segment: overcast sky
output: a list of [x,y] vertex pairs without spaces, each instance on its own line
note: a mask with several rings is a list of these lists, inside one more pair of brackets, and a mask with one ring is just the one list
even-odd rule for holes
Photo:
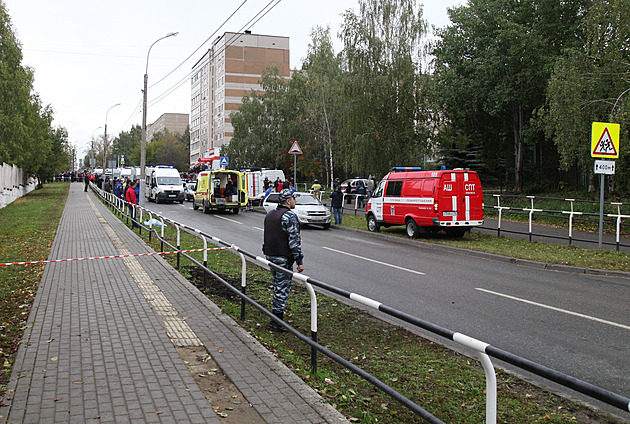
[[[255,34],[290,36],[291,69],[301,68],[301,60],[305,57],[312,28],[330,26],[337,53],[343,46],[337,38],[344,10],[352,9],[358,14],[358,0],[282,0],[258,21],[256,15],[276,0],[201,1],[197,0],[111,0],[98,2],[87,0],[1,0],[6,6],[24,54],[23,64],[32,67],[35,72],[34,90],[40,94],[44,104],[53,106],[56,126],[63,126],[68,130],[70,143],[78,147],[82,158],[93,136],[103,135],[106,118],[108,138],[142,121],[141,109],[142,91],[148,49],[154,41],[171,32],[179,32],[178,37],[170,37],[159,42],[152,48],[149,61],[148,124],[164,113],[190,113],[190,89],[189,74],[193,65],[211,45],[213,40],[227,31],[240,32],[249,29]],[[424,8],[424,16],[430,25],[441,27],[448,25],[447,8],[466,3],[461,0],[430,1]],[[182,65],[162,81],[158,82],[181,63]]]

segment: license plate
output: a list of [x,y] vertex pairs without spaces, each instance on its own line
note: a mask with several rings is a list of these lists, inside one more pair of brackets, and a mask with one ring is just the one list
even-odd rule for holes
[[169,197],[178,197],[175,195],[169,195]]
[[457,216],[457,212],[455,211],[452,211],[448,212],[443,212],[443,216],[448,217],[455,217]]
[[216,201],[217,204],[225,204],[226,202],[227,201],[223,198],[217,198]]

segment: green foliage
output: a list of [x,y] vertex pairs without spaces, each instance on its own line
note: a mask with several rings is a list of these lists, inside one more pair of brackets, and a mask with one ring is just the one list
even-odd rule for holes
[[51,107],[42,105],[38,95],[33,93],[33,71],[29,68],[21,65],[22,57],[21,47],[15,35],[4,3],[0,0],[0,161],[16,165],[24,170],[26,176],[39,176],[41,183],[47,178],[68,168],[70,156],[66,130],[62,128],[54,129],[50,126],[53,119]]
[[344,95],[347,100],[341,137],[344,150],[349,153],[347,173],[383,175],[393,166],[422,164],[423,157],[429,146],[431,133],[430,117],[424,90],[425,85],[420,66],[421,54],[421,41],[425,34],[425,24],[422,18],[422,9],[412,0],[391,0],[385,1],[367,0],[360,2],[360,16],[348,10],[344,15],[344,22],[341,33],[345,48],[343,54],[347,69],[344,82]]
[[[529,131],[529,122],[536,108],[544,104],[545,87],[553,64],[563,48],[576,45],[579,40],[580,17],[588,0],[569,2],[552,2],[540,0],[472,0],[466,5],[448,10],[453,25],[438,31],[439,40],[434,44],[435,70],[433,93],[448,124],[468,136],[468,142],[488,147],[506,157],[514,156],[515,191],[521,191],[523,186],[523,163],[527,147],[536,141],[537,133]],[[509,138],[502,134],[512,134]]]
[[[553,73],[548,83],[547,96],[549,107],[546,113],[541,112],[541,119],[545,121],[547,134],[554,137],[561,159],[560,164],[564,170],[574,166],[591,171],[593,160],[590,155],[591,122],[618,122],[622,128],[620,145],[627,146],[629,141],[627,128],[630,123],[628,90],[630,51],[630,3],[624,0],[596,0],[591,6],[584,22],[585,42],[580,46],[565,50],[563,55],[556,61]],[[618,188],[625,192],[630,192],[630,155],[627,149],[622,149],[616,178]]]
[[[166,129],[154,134],[153,139],[146,146],[146,166],[171,165],[181,171],[188,170],[190,154],[189,148],[190,144],[190,136],[188,127],[184,134],[179,134],[173,133]],[[137,143],[129,157],[129,161],[125,165],[129,167],[131,163],[136,164],[140,164],[141,145]]]
[[136,148],[139,149],[142,135],[142,127],[139,125],[133,125],[129,131],[124,131],[120,132],[119,136],[114,139],[112,145],[112,155],[115,157],[123,154],[125,158],[125,166],[139,166],[140,163],[139,158],[139,152],[136,162],[132,158],[132,153]]

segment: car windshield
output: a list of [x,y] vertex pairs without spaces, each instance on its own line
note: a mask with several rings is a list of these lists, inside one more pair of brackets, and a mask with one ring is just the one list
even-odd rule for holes
[[175,177],[158,177],[157,180],[157,184],[160,185],[179,185],[181,180],[179,178]]
[[301,195],[296,195],[296,204],[299,205],[318,205],[322,203],[314,196],[309,194],[299,194]]

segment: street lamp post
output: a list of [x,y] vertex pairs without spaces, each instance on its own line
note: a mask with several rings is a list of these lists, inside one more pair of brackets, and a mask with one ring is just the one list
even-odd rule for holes
[[142,133],[141,144],[140,173],[140,186],[138,204],[144,203],[145,193],[145,187],[144,180],[145,182],[146,152],[146,139],[147,101],[148,70],[148,68],[150,51],[155,44],[163,39],[173,36],[177,36],[178,32],[171,32],[152,43],[148,50],[144,78],[143,101]]
[[106,115],[104,130],[104,137],[103,156],[104,154],[103,163],[103,173],[107,167],[106,159],[107,141],[107,116],[110,110],[115,107],[120,105],[120,103],[117,103],[111,107],[107,110]]
[[91,159],[92,159],[94,160],[94,164],[91,163],[93,161],[91,160],[90,162],[89,166],[94,166],[96,165],[96,161],[94,147],[94,133],[98,130],[102,128],[102,127],[99,126],[93,131],[91,143]]

